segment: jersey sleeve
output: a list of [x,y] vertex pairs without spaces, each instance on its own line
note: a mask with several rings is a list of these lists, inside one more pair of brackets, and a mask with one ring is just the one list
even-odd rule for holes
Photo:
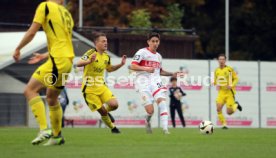
[[81,60],[82,60],[86,61],[91,59],[93,53],[95,53],[95,49],[91,49],[86,52],[84,54],[81,58]]
[[43,23],[45,19],[46,14],[50,13],[49,12],[47,5],[47,3],[45,2],[43,2],[37,7],[33,21],[34,22],[41,24],[43,24]]
[[139,65],[139,63],[143,60],[144,56],[143,54],[145,54],[140,50],[138,51],[137,51],[132,60],[131,64],[134,64]]

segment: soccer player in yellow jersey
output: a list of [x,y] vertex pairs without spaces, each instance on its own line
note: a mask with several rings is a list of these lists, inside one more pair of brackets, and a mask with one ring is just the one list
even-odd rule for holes
[[[24,94],[40,127],[40,131],[37,137],[32,142],[32,144],[38,144],[49,138],[50,138],[48,142],[44,144],[45,146],[54,145],[59,145],[65,142],[61,134],[62,110],[58,98],[59,95],[64,86],[64,82],[62,77],[64,73],[68,73],[71,71],[72,63],[72,59],[74,58],[74,54],[72,42],[72,30],[74,24],[70,13],[62,5],[64,0],[48,0],[48,1],[40,3],[36,10],[36,12],[32,24],[15,50],[13,56],[13,57],[17,63],[20,59],[20,50],[32,40],[38,30],[42,27],[47,37],[48,49],[48,53],[42,54],[36,54],[31,61],[34,63],[44,59],[48,58],[46,62],[42,65],[34,72],[25,89]],[[45,87],[47,88],[46,99],[49,106],[50,114],[49,112],[52,131],[47,129],[47,124],[44,104],[38,92]]]
[[226,65],[226,57],[223,53],[218,56],[219,67],[215,70],[214,77],[214,85],[216,85],[218,89],[218,95],[216,100],[217,106],[218,120],[222,123],[223,129],[228,129],[226,121],[222,113],[222,109],[224,105],[225,103],[227,107],[227,114],[229,115],[233,114],[236,110],[242,111],[242,107],[240,105],[235,99],[236,90],[235,89],[236,85],[238,82],[238,77],[236,73],[232,67]]
[[[85,100],[91,111],[98,111],[101,116],[103,122],[110,128],[112,133],[120,133],[120,132],[113,123],[112,118],[111,120],[111,115],[108,115],[110,111],[115,111],[118,107],[118,101],[109,89],[105,83],[104,79],[104,75],[105,69],[107,72],[111,72],[115,71],[124,65],[126,61],[126,56],[124,55],[120,64],[115,65],[111,65],[111,60],[109,56],[106,51],[107,51],[107,39],[105,33],[96,33],[94,39],[96,49],[91,49],[86,52],[78,62],[76,66],[80,67],[84,66],[84,70],[82,86],[82,92]],[[106,106],[102,105],[106,103]]]

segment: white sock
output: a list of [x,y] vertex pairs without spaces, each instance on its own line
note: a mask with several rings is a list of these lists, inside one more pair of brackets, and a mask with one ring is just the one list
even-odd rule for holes
[[161,101],[158,106],[159,106],[160,112],[160,118],[163,130],[168,130],[168,113],[166,103],[166,101]]

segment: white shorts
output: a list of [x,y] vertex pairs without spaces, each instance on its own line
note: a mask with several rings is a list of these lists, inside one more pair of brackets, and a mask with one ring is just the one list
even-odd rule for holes
[[137,89],[140,94],[142,101],[142,105],[144,106],[149,105],[155,103],[153,102],[158,100],[156,99],[162,98],[166,99],[166,93],[167,89],[166,87],[162,85],[162,83],[161,79],[157,79],[149,83],[145,84],[145,83],[142,84],[136,83]]

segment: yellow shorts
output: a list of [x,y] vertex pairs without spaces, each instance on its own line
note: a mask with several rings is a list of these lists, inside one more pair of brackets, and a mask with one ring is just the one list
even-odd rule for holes
[[227,108],[233,108],[231,107],[235,104],[235,100],[234,93],[233,93],[230,91],[226,92],[219,92],[218,96],[216,100],[216,101],[218,104],[222,104],[222,105],[226,104]]
[[70,73],[72,66],[72,58],[55,58],[49,57],[47,61],[39,67],[36,70],[33,74],[32,77],[41,82],[45,87],[54,89],[58,90],[62,90],[64,87],[65,82],[68,76],[66,74]]
[[88,105],[91,110],[91,111],[95,111],[99,109],[103,106],[103,104],[114,98],[116,98],[109,89],[105,86],[104,85],[105,89],[105,90],[101,91],[103,92],[99,94],[89,93],[83,93],[83,95],[87,105]]

